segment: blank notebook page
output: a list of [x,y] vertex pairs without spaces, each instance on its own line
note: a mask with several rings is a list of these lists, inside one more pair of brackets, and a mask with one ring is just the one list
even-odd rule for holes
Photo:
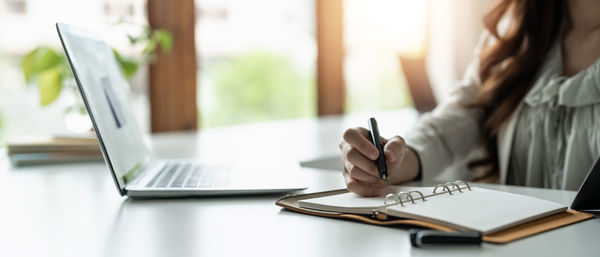
[[425,202],[419,201],[415,204],[405,202],[405,206],[397,205],[389,206],[386,211],[389,215],[423,220],[465,230],[474,230],[487,234],[491,233],[557,213],[564,212],[567,207],[561,204],[532,197],[504,192],[472,187],[472,191],[465,190],[461,193],[455,191],[452,195],[444,194],[426,198]]

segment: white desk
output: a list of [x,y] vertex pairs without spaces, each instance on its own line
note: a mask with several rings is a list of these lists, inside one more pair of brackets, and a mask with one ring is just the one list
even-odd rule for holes
[[[505,245],[484,244],[480,247],[453,247],[418,249],[410,247],[407,230],[310,216],[283,210],[274,205],[277,195],[156,200],[134,200],[120,197],[103,163],[41,166],[13,169],[3,156],[0,165],[0,256],[264,256],[429,256],[433,255],[456,256],[516,256],[525,255],[552,256],[591,256],[600,253],[598,238],[600,231],[600,219],[590,220]],[[156,155],[162,158],[188,157],[209,160],[226,160],[233,157],[237,161],[268,160],[275,157],[281,160],[297,161],[337,155],[337,146],[342,131],[347,127],[365,125],[366,115],[350,118],[333,117],[250,125],[191,133],[177,133],[156,135],[152,137]],[[303,171],[311,186],[310,191],[316,191],[344,187],[339,171],[307,169]],[[383,135],[404,132],[416,117],[412,112],[397,112],[378,116]],[[531,195],[567,204],[573,199],[573,192],[502,186],[485,186],[493,188]]]

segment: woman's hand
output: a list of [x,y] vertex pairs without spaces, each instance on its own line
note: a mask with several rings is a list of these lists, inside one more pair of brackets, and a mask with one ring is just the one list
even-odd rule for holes
[[[377,148],[370,142],[370,133],[366,128],[359,127],[346,130],[343,135],[343,141],[338,145],[342,153],[342,160],[343,174],[348,190],[362,196],[377,196],[381,195],[382,188],[386,185],[384,181],[380,179],[375,161],[379,155]],[[384,146],[384,153],[389,175],[389,183],[395,184],[407,181],[416,178],[418,171],[418,162],[415,153],[406,146],[404,139],[399,136],[395,136],[388,139],[381,139]]]

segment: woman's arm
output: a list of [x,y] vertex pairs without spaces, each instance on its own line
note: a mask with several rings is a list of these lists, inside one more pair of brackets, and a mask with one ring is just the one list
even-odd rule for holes
[[[463,79],[447,100],[441,104],[432,112],[424,115],[408,135],[404,138],[396,136],[384,141],[384,151],[390,175],[390,183],[396,184],[412,180],[418,177],[429,178],[434,177],[458,158],[464,158],[479,142],[480,127],[479,123],[482,113],[481,109],[467,107],[476,101],[481,83],[478,74],[479,60],[478,56],[482,46],[488,43],[489,33],[483,32],[472,60],[466,71]],[[353,128],[345,131],[342,141],[339,146],[343,154],[342,158],[343,174],[347,187],[351,191],[364,196],[378,196],[385,185],[378,176],[377,170],[373,161],[377,158],[377,149],[370,143],[368,130],[361,128]]]
[[462,79],[453,90],[447,99],[436,107],[432,112],[424,114],[418,122],[405,137],[408,146],[413,149],[420,160],[420,165],[421,176],[426,179],[431,179],[438,175],[448,166],[452,165],[455,161],[464,159],[480,142],[480,123],[483,113],[482,109],[470,106],[476,103],[481,85],[478,73],[479,63],[478,55],[483,44],[487,43],[488,39],[487,33],[483,32],[472,60],[468,66]]

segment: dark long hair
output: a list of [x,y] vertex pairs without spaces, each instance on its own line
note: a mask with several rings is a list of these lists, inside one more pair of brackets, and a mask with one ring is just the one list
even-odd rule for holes
[[[480,61],[479,74],[482,82],[482,86],[475,106],[480,107],[485,111],[481,123],[483,141],[487,152],[487,158],[470,162],[469,167],[484,167],[485,172],[479,176],[480,181],[491,181],[497,179],[499,170],[497,146],[497,136],[501,124],[506,121],[532,86],[538,71],[559,34],[568,12],[565,0],[501,0],[484,16],[483,23],[487,30],[497,39],[497,43],[483,49],[479,57]],[[500,36],[498,29],[498,24],[506,15],[510,16],[510,24],[508,30]]]

